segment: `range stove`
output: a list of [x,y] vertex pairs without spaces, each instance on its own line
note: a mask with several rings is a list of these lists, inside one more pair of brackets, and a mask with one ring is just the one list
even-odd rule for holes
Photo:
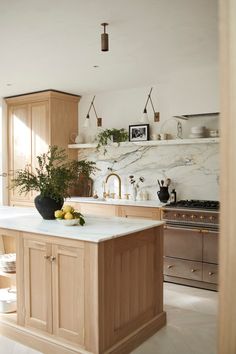
[[175,225],[183,227],[188,227],[212,229],[217,230],[219,227],[219,201],[199,200],[181,200],[175,203],[168,204],[163,208],[162,219],[166,221],[167,224],[171,225]]

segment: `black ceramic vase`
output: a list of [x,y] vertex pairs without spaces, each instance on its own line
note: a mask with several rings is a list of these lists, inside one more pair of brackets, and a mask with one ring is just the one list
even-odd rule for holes
[[37,195],[34,200],[35,206],[38,211],[43,218],[43,219],[50,220],[55,219],[54,213],[56,210],[60,210],[62,207],[64,202],[63,199],[56,201],[56,200],[49,197],[42,197],[41,195]]
[[169,199],[170,195],[169,194],[168,187],[164,186],[161,186],[160,189],[161,190],[157,192],[158,197],[161,202],[166,203]]

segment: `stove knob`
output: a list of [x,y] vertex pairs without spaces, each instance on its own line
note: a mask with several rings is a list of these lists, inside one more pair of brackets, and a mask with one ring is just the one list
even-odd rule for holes
[[202,220],[205,218],[202,214],[200,217],[201,221]]
[[176,213],[175,213],[172,215],[176,218],[178,214]]
[[190,216],[191,218],[192,219],[196,218],[196,215],[192,215]]
[[186,217],[186,215],[184,214],[182,214],[182,218],[185,219]]

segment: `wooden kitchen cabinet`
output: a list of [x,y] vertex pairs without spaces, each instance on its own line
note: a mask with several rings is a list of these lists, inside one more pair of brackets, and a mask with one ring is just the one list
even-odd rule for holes
[[105,216],[116,216],[128,218],[142,218],[154,220],[160,220],[161,216],[160,208],[156,207],[151,207],[131,206],[121,205],[94,203],[72,202],[68,201],[64,203],[72,206],[83,214],[87,214]]
[[24,254],[23,258],[24,290],[24,294],[21,298],[21,303],[20,307],[24,307],[24,317],[23,322],[26,327],[31,327],[45,331],[63,339],[82,345],[84,340],[84,255],[83,247],[79,247],[80,243],[76,243],[72,241],[68,241],[58,245],[49,238],[45,241],[37,236],[28,234],[23,234],[23,250]]
[[[9,176],[9,183],[16,170],[21,169],[28,165],[29,171],[33,171],[37,161],[35,157],[44,152],[47,152],[49,145],[57,145],[65,149],[70,158],[77,158],[77,152],[67,149],[71,134],[78,131],[78,108],[79,96],[49,90],[40,92],[5,98],[7,119],[8,123],[8,156],[9,166],[8,170]],[[17,189],[9,191],[9,204],[13,206],[31,206],[36,194],[32,192],[25,195],[19,195]]]
[[143,218],[155,220],[160,220],[160,208],[145,207],[127,206],[117,206],[117,216],[119,216],[129,218]]

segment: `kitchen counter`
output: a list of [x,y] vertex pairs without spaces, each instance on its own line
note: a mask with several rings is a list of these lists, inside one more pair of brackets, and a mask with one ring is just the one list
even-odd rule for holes
[[44,220],[34,208],[18,208],[16,207],[0,206],[0,227],[2,228],[21,231],[54,236],[85,241],[96,242],[100,242],[137,232],[164,224],[164,221],[153,221],[142,219],[137,220],[135,219],[128,219],[117,217],[85,216],[85,225],[83,226],[75,225],[77,226],[66,226],[61,224],[56,220]]
[[158,200],[137,201],[122,199],[106,199],[100,198],[96,199],[92,197],[88,198],[84,197],[72,197],[66,199],[66,202],[71,203],[69,202],[86,203],[100,204],[109,205],[121,205],[128,206],[147,207],[155,207],[160,208],[165,205],[166,205],[166,203],[162,203]]
[[29,343],[32,347],[45,353],[70,354],[88,353],[101,354],[110,353],[127,354],[166,324],[166,315],[163,309],[163,221],[114,217],[85,216],[86,225],[82,226],[63,226],[55,220],[43,220],[34,208],[21,208],[0,206],[0,234],[4,248],[11,242],[12,246],[11,252],[16,252],[17,315],[1,314],[0,319],[0,332],[25,344]]

